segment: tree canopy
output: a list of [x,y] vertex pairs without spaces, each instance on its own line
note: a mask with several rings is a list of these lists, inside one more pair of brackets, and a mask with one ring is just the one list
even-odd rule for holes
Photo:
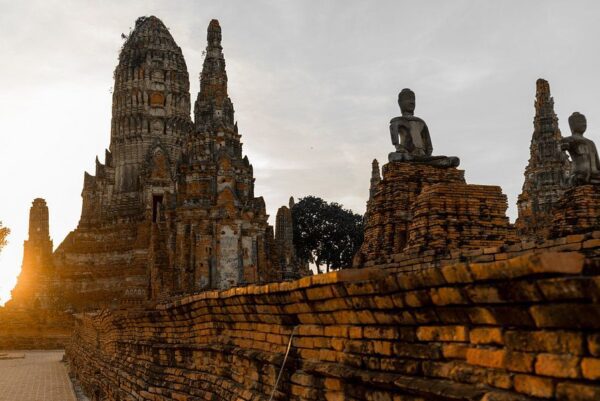
[[7,243],[7,238],[10,233],[10,229],[6,227],[3,227],[1,220],[0,223],[0,252]]
[[294,244],[297,256],[302,260],[311,262],[316,264],[318,272],[321,273],[321,265],[325,265],[327,271],[351,267],[353,256],[362,243],[363,239],[363,220],[362,216],[344,208],[343,205],[334,202],[329,203],[320,198],[313,196],[306,196],[292,207],[292,213],[294,236]]

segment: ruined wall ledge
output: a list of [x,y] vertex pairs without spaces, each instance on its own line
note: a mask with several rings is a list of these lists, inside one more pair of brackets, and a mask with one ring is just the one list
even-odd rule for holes
[[[396,276],[399,281],[398,287],[393,286],[378,286],[378,292],[383,294],[399,290],[409,290],[423,288],[434,287],[463,282],[476,282],[503,279],[507,279],[548,274],[578,274],[582,272],[585,258],[583,254],[576,252],[558,252],[550,251],[541,253],[529,253],[509,259],[492,262],[474,262],[450,263],[440,268],[434,267],[407,272]],[[232,288],[227,290],[216,290],[185,296],[175,301],[156,304],[156,310],[167,310],[204,300],[226,299],[240,296],[284,293],[292,291],[331,284],[359,282],[369,280],[382,280],[390,282],[390,273],[377,267],[371,267],[360,269],[348,269],[301,278],[300,280]],[[456,271],[461,271],[461,277],[456,276]],[[330,298],[336,297],[332,293]]]
[[[294,332],[291,349],[274,400],[440,400],[506,401],[546,399],[591,401],[600,398],[600,267],[598,258],[578,252],[531,251],[513,258],[484,263],[463,262],[411,272],[395,272],[390,269],[367,268],[339,271],[288,282],[249,286],[190,295],[146,309],[130,310],[110,310],[80,315],[67,354],[73,374],[78,377],[86,391],[104,400],[130,399],[160,401],[208,399],[217,400],[268,400],[279,372],[290,336]],[[585,235],[579,241],[590,241]]]

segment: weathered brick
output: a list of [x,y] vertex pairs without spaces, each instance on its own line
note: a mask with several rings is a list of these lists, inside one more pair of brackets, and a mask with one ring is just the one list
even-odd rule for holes
[[466,303],[466,300],[462,294],[461,290],[457,288],[451,287],[443,287],[439,288],[431,289],[430,294],[432,302],[437,305],[455,305],[462,304]]
[[304,373],[298,372],[296,372],[290,377],[290,381],[293,383],[308,387],[313,385],[314,383],[314,377],[310,375]]
[[466,359],[468,364],[500,369],[505,366],[506,351],[498,349],[476,348],[470,348],[467,350]]
[[505,342],[507,347],[514,350],[534,352],[557,353],[565,353],[581,355],[583,352],[583,336],[581,333],[562,331],[514,331],[510,330],[505,333]]
[[454,341],[461,342],[468,341],[468,328],[464,326],[425,326],[417,328],[417,338],[421,341]]
[[556,390],[556,398],[561,401],[591,401],[600,400],[600,385],[589,385],[566,382],[557,383]]
[[552,380],[550,379],[527,375],[516,375],[514,378],[514,386],[516,391],[535,397],[544,398],[551,398],[554,394],[554,386]]
[[394,303],[391,297],[387,296],[373,296],[373,301],[377,308],[382,309],[391,309],[395,307]]
[[481,328],[475,328],[470,330],[469,337],[471,343],[476,344],[503,344],[503,334],[501,328],[489,327],[485,327]]
[[600,358],[583,358],[581,363],[581,367],[582,373],[584,378],[591,380],[600,380]]
[[504,373],[504,372],[492,369],[488,369],[490,370],[486,370],[486,377],[485,381],[488,385],[496,388],[507,389],[512,389],[513,383],[512,373]]
[[576,378],[580,377],[579,366],[580,358],[574,357],[569,355],[539,354],[536,360],[535,367],[535,372],[540,375],[561,378]]
[[326,390],[336,390],[338,391],[343,389],[343,381],[339,379],[327,377],[328,378],[325,378],[323,383]]
[[596,333],[592,334],[588,334],[587,339],[587,343],[589,351],[593,356],[600,357],[600,333]]
[[394,354],[401,357],[406,357],[420,359],[439,359],[441,356],[441,347],[430,344],[425,345],[425,344],[396,343],[395,343],[393,344]]
[[600,239],[591,239],[583,242],[582,247],[585,249],[591,248],[595,248],[600,247]]
[[529,353],[508,351],[507,350],[505,360],[505,366],[507,370],[517,372],[521,372],[528,373],[533,371],[533,363],[535,358],[535,354]]
[[460,263],[447,266],[441,268],[441,271],[446,281],[451,284],[456,283],[465,283],[473,281],[468,265],[465,263]]
[[549,301],[568,300],[582,300],[586,299],[585,287],[589,281],[589,279],[580,277],[574,278],[569,277],[565,278],[559,278],[539,280],[537,284],[545,299]]
[[328,337],[342,337],[347,338],[348,336],[349,330],[349,326],[326,326],[324,329],[324,335]]
[[534,322],[527,308],[522,306],[490,306],[486,307],[470,308],[469,315],[473,324],[490,325],[502,325],[520,327],[534,327]]
[[544,328],[584,329],[600,329],[600,309],[596,305],[576,304],[550,304],[546,305],[531,306],[530,311],[537,327]]
[[467,344],[459,343],[449,343],[447,344],[443,344],[442,351],[444,358],[451,359],[466,359],[466,355],[468,348],[469,348]]

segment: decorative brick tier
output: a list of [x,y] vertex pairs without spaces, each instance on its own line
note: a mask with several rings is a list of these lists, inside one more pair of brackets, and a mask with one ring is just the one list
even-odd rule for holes
[[273,389],[291,333],[296,333],[276,394],[275,400],[421,400],[506,401],[547,399],[588,401],[600,399],[600,270],[597,261],[573,252],[545,252],[489,263],[462,263],[400,274],[381,269],[357,269],[304,278],[296,281],[205,292],[142,311],[114,311],[81,315],[67,354],[72,371],[88,393],[102,400],[268,400]]
[[507,197],[502,192],[501,188],[497,186],[459,184],[455,183],[449,184],[444,183],[432,185],[424,188],[415,201],[412,207],[412,220],[409,226],[409,235],[407,251],[416,250],[434,250],[438,253],[446,253],[453,249],[480,249],[493,246],[499,246],[511,241],[516,242],[516,236],[506,214],[507,206]]
[[372,190],[372,198],[368,200],[363,244],[355,257],[355,266],[371,261],[380,261],[387,255],[401,252],[407,246],[409,225],[412,219],[412,213],[411,208],[417,197],[426,186],[441,183],[452,183],[465,184],[464,171],[453,168],[438,168],[422,164],[399,162],[392,162],[383,166],[383,178]]
[[592,185],[586,185],[584,186],[579,186],[566,190],[558,202],[558,206],[554,211],[554,216],[552,232],[552,237],[560,237],[573,234],[585,233],[600,227],[600,186]]

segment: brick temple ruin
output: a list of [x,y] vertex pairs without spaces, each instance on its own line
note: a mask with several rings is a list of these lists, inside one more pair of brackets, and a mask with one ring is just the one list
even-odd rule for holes
[[[78,227],[68,235],[53,253],[48,234],[48,210],[43,199],[36,200],[31,210],[30,239],[26,244],[22,276],[12,295],[12,302],[17,305],[40,304],[48,308],[68,309],[76,312],[110,306],[131,305],[209,289],[224,289],[245,284],[270,282],[300,277],[300,267],[292,254],[291,216],[287,207],[281,209],[277,239],[268,221],[263,198],[254,195],[253,167],[242,151],[241,136],[234,118],[233,104],[227,93],[227,77],[221,43],[221,29],[217,20],[210,21],[206,54],[200,78],[200,90],[194,105],[194,120],[190,115],[190,97],[189,78],[183,54],[162,22],[154,17],[140,18],[122,47],[115,72],[110,144],[102,164],[97,158],[95,176],[85,173],[82,193],[83,205]],[[35,263],[28,259],[37,254]],[[36,285],[36,291],[25,288]],[[39,269],[33,273],[33,263]]]
[[[402,114],[389,124],[395,150],[382,168],[373,161],[364,240],[351,269],[311,276],[294,255],[290,206],[278,209],[275,234],[268,224],[263,200],[254,196],[252,167],[242,155],[240,137],[229,98],[219,23],[213,19],[208,27],[208,44],[192,123],[187,72],[182,54],[160,19],[141,17],[123,47],[115,74],[111,144],[104,163],[97,162],[96,176],[85,175],[81,222],[54,252],[48,232],[48,209],[43,199],[35,199],[31,210],[29,239],[25,244],[22,272],[8,307],[0,315],[0,320],[23,311],[46,311],[31,326],[70,328],[66,354],[72,373],[92,401],[304,400],[443,401],[600,400],[600,173],[595,145],[584,137],[585,117],[575,112],[569,120],[573,136],[562,137],[547,81],[537,80],[534,129],[517,222],[512,225],[506,215],[507,199],[500,187],[467,183],[457,157],[434,156],[426,123],[414,115],[414,93],[406,88],[398,95]],[[0,330],[0,347],[10,338]]]

